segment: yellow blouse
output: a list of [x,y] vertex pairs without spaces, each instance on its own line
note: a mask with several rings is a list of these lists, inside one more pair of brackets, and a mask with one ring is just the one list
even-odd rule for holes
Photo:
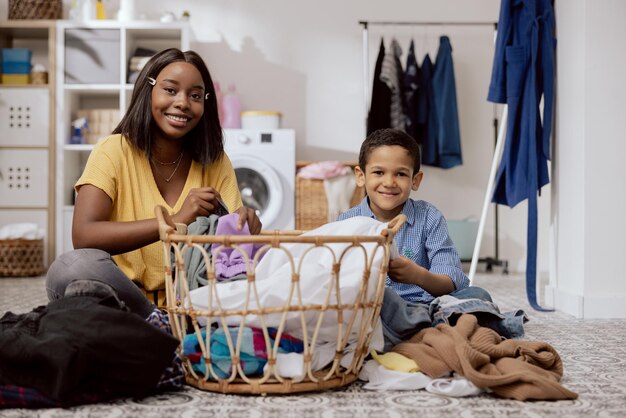
[[[137,150],[117,133],[105,138],[98,142],[90,155],[82,175],[74,186],[76,190],[84,184],[90,184],[103,190],[112,200],[112,208],[111,221],[120,222],[134,221],[154,218],[154,207],[161,204],[173,214],[180,210],[185,199],[192,188],[211,186],[219,191],[228,208],[232,212],[241,207],[242,202],[233,167],[229,159],[226,155],[219,161],[204,167],[196,162],[192,162],[182,193],[174,206],[170,206],[160,194],[148,160],[143,151]],[[150,300],[154,302],[154,291],[158,291],[158,306],[164,306],[164,257],[162,243],[156,242],[139,249],[112,257],[122,271],[141,288]]]

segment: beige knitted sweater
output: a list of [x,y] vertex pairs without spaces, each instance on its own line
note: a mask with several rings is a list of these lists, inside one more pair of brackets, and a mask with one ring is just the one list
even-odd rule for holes
[[559,382],[563,372],[563,366],[560,357],[554,348],[546,342],[505,339],[491,329],[479,326],[475,316],[465,313],[458,320],[455,326],[443,324],[422,330],[409,340],[394,347],[392,351],[399,353],[413,359],[424,373],[434,378],[445,376],[451,372],[455,372],[465,377],[480,388],[488,388],[499,396],[520,400],[547,400],[576,399],[578,395],[562,386]]

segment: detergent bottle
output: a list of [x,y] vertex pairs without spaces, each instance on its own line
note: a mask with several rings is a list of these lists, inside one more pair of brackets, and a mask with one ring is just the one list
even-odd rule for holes
[[218,81],[214,81],[213,83],[216,96],[217,105],[219,121],[220,121],[220,125],[223,127],[224,119],[223,98],[223,92],[222,92],[220,83]]
[[231,83],[228,87],[228,91],[224,94],[222,102],[223,112],[223,128],[230,129],[241,129],[241,102],[237,93],[235,84]]
[[96,7],[96,19],[100,20],[104,20],[107,19],[106,12],[104,5],[102,1],[103,0],[97,0]]

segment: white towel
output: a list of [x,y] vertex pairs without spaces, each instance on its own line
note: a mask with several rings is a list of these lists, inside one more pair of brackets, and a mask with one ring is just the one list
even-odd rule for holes
[[0,230],[0,239],[19,239],[34,240],[43,238],[45,234],[43,229],[38,227],[38,225],[34,223],[15,223],[3,226]]
[[356,181],[353,173],[348,173],[348,174],[337,176],[330,178],[324,179],[324,184],[328,205],[328,209],[327,214],[328,218],[328,222],[332,222],[336,220],[339,215],[349,209],[351,201],[356,185]]

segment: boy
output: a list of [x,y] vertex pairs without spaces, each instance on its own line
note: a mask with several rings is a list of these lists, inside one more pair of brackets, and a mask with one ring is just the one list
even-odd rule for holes
[[469,280],[463,271],[458,253],[448,234],[446,221],[439,210],[427,202],[410,198],[411,191],[417,191],[424,175],[420,170],[420,154],[419,147],[415,140],[403,131],[392,129],[381,129],[370,134],[362,144],[359,155],[359,164],[355,169],[357,185],[365,188],[366,196],[360,204],[339,215],[338,220],[359,216],[367,216],[386,223],[401,213],[407,216],[407,220],[394,239],[401,256],[390,261],[381,315],[385,339],[385,351],[401,341],[411,337],[419,330],[432,324],[428,306],[436,297],[448,294],[459,299],[477,298],[491,302],[491,298],[485,290],[477,287],[469,287]]

